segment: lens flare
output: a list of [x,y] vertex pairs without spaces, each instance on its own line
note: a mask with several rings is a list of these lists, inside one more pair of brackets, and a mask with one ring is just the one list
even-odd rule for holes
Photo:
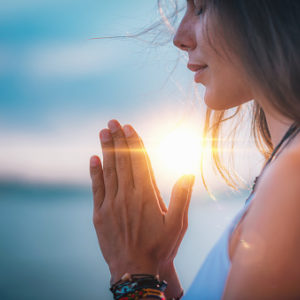
[[175,175],[176,174],[180,175],[185,174],[194,174],[198,173],[200,168],[201,142],[201,135],[191,126],[185,125],[181,125],[170,132],[163,136],[158,146],[157,155],[160,161],[160,165],[162,166],[170,172]]

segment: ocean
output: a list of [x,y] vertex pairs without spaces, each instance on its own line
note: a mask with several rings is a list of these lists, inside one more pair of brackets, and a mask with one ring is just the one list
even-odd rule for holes
[[[20,299],[24,300],[81,299],[92,300],[101,299],[105,300],[113,299],[109,289],[110,272],[101,254],[92,222],[92,195],[89,187],[65,185],[28,184],[17,182],[1,182],[0,190],[0,300],[11,300]],[[248,192],[244,191],[236,195],[230,194],[218,195],[218,202],[213,201],[206,196],[193,195],[190,206],[189,215],[189,228],[178,252],[175,262],[178,275],[185,290],[189,287],[196,273],[208,252],[232,218],[243,205]]]

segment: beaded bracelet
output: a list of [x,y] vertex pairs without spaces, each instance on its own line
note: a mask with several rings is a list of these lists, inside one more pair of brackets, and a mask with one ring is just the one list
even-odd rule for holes
[[167,282],[163,280],[164,281],[159,281],[159,276],[157,275],[155,276],[147,274],[133,274],[125,273],[119,281],[112,285],[110,289],[114,296],[114,300],[124,300],[146,298],[155,298],[165,300],[165,297],[163,292],[167,286]]
[[153,298],[161,300],[166,300],[166,299],[163,292],[154,289],[150,289],[145,288],[138,290],[137,289],[134,293],[130,293],[118,299],[121,300],[137,300],[143,298]]
[[119,298],[119,300],[137,300],[141,298],[147,298],[147,296],[150,298],[155,298],[163,300],[179,300],[183,297],[184,293],[184,291],[183,289],[178,297],[166,298],[162,292],[158,292],[157,290],[151,290],[152,293],[150,295],[145,293],[144,290],[148,290],[146,289],[140,289],[142,290],[137,290],[133,293],[130,293],[123,297]]

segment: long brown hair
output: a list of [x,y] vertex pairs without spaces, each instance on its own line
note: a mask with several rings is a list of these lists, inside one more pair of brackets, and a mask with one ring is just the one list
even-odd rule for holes
[[[254,87],[264,95],[273,108],[285,116],[300,124],[300,57],[299,53],[300,47],[300,0],[200,0],[204,14],[208,14],[214,21],[226,44],[223,49],[227,49],[237,57],[239,62],[247,72]],[[207,108],[203,135],[205,141],[211,140],[211,154],[215,165],[222,178],[233,188],[237,189],[241,182],[237,173],[225,167],[221,159],[222,145],[222,140],[219,135],[224,123],[234,120],[240,115],[242,106],[238,106],[232,116],[227,116],[227,110],[217,111]],[[253,100],[251,116],[251,131],[257,148],[267,160],[274,148],[263,109],[257,102]],[[209,35],[210,30],[206,27],[207,37],[213,49],[213,40]],[[206,188],[203,169],[201,163],[201,171],[203,183]],[[232,131],[234,136],[237,129],[236,125]],[[162,1],[158,0],[158,4],[161,10]],[[234,148],[234,139],[231,147]],[[230,44],[225,41],[230,41]]]
[[[203,12],[216,22],[214,27],[220,29],[222,39],[226,44],[224,49],[228,49],[238,60],[247,73],[254,87],[263,94],[273,108],[285,116],[300,124],[300,38],[300,1],[294,0],[199,0],[203,8]],[[211,141],[211,153],[214,164],[221,176],[230,187],[236,189],[242,184],[237,173],[225,165],[221,158],[222,149],[222,140],[220,134],[223,125],[240,117],[244,105],[236,107],[234,114],[228,115],[228,111],[224,110],[217,111],[207,108],[203,131],[204,143]],[[163,24],[171,34],[163,43],[157,43],[159,35],[155,35],[150,44],[162,44],[171,40],[176,28],[178,14],[184,10],[186,5],[179,7],[177,0],[157,0],[159,13],[162,18],[159,22],[137,34],[125,37],[137,38],[158,28]],[[251,120],[251,132],[257,147],[267,161],[274,147],[272,143],[264,111],[256,101],[252,101]],[[232,128],[232,149],[234,149],[234,138],[238,125]],[[201,169],[202,178],[205,188],[208,190],[204,176],[202,158]],[[214,47],[212,36],[206,35],[213,49]]]
[[[204,13],[208,13],[216,23],[217,28],[221,29],[222,41],[230,41],[230,47],[223,47],[230,50],[247,72],[252,83],[278,112],[300,124],[300,58],[299,54],[300,44],[300,2],[296,0],[233,0],[229,1],[215,0],[201,0]],[[219,154],[220,149],[218,135],[224,121],[229,120],[239,113],[241,107],[238,107],[235,114],[230,118],[224,119],[225,111],[212,111],[208,109],[204,130],[205,137],[211,132],[213,146],[212,151],[213,159],[221,175],[230,186],[235,187],[233,178],[221,162]],[[252,132],[257,147],[267,160],[273,150],[273,146],[264,111],[257,102],[253,100],[252,117]],[[211,40],[208,34],[208,40]]]

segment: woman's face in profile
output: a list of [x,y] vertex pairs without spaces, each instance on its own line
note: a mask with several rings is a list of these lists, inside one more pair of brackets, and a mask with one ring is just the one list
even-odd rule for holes
[[[174,37],[173,44],[182,50],[187,51],[189,59],[189,64],[196,65],[208,65],[202,72],[195,77],[196,82],[201,83],[206,87],[205,91],[204,100],[207,106],[212,109],[219,110],[231,108],[239,105],[253,99],[253,95],[250,87],[249,80],[247,80],[245,71],[242,67],[238,67],[224,55],[223,41],[221,45],[217,29],[214,25],[213,18],[209,16],[209,11],[201,8],[201,0],[187,0],[187,9]],[[211,47],[207,38],[206,32],[208,33],[213,47]],[[230,41],[226,41],[226,45],[230,46]]]

